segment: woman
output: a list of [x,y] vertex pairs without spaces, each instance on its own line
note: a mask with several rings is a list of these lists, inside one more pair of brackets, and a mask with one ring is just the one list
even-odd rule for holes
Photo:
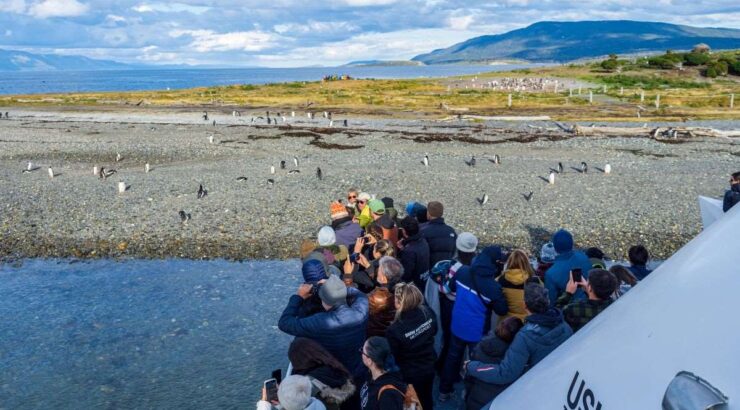
[[371,248],[369,256],[362,252],[362,238],[359,238],[354,250],[357,257],[355,264],[349,261],[345,262],[344,270],[345,278],[350,275],[352,283],[360,290],[365,293],[369,293],[377,286],[376,275],[378,268],[380,259],[384,256],[395,256],[395,249],[389,241],[385,240],[376,241]]
[[531,277],[536,275],[530,263],[529,257],[524,250],[518,249],[512,252],[509,256],[506,263],[507,268],[502,275],[498,277],[498,281],[501,286],[508,305],[508,313],[499,319],[500,321],[510,317],[517,317],[523,320],[528,315],[524,303],[524,283]]
[[404,398],[407,388],[396,365],[388,342],[386,338],[377,336],[368,338],[361,351],[363,364],[367,367],[370,373],[368,379],[360,390],[361,410],[404,410]]
[[329,410],[336,410],[353,395],[356,389],[350,374],[342,364],[319,344],[311,339],[298,337],[291,344],[288,351],[288,357],[293,367],[293,374],[308,376],[311,380],[313,387],[313,396],[318,398]]
[[621,265],[614,265],[608,270],[619,280],[619,284],[615,292],[614,299],[616,299],[622,296],[633,287],[638,283],[638,281],[634,274],[626,267]]
[[369,314],[366,331],[367,337],[378,336],[385,336],[389,326],[395,318],[395,311],[394,294],[388,288],[378,286],[368,295],[369,309]]
[[325,406],[318,400],[311,396],[311,382],[309,378],[301,375],[290,375],[284,379],[278,388],[277,394],[278,402],[269,402],[267,393],[264,386],[262,390],[262,398],[257,404],[257,410],[325,410]]
[[437,320],[433,312],[423,304],[424,300],[421,291],[413,284],[400,283],[395,287],[394,294],[396,312],[394,321],[385,332],[393,354],[396,359],[405,382],[414,386],[417,393],[423,409],[433,409],[432,391],[435,374],[435,364],[437,356],[434,346],[435,338],[437,331]]

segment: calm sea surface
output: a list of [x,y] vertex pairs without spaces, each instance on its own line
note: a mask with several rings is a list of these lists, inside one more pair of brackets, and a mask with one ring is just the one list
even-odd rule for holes
[[429,66],[328,67],[316,68],[258,68],[236,69],[182,69],[158,70],[94,71],[24,72],[8,72],[0,73],[0,94],[22,94],[72,92],[105,91],[158,90],[239,84],[259,84],[298,81],[316,81],[327,75],[337,75],[346,74],[356,78],[397,79],[452,76],[474,74],[493,71],[502,71],[531,67],[535,65],[500,65],[494,66],[435,65]]

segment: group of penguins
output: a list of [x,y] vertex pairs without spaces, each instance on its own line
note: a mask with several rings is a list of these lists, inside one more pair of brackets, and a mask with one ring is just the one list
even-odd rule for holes
[[[287,117],[285,113],[277,112],[275,117],[272,117],[270,111],[266,111],[266,115],[262,116],[252,117],[250,123],[254,125],[257,120],[267,121],[267,125],[278,125],[278,118],[280,118],[283,123],[287,123]],[[325,111],[323,113],[323,117],[329,121],[329,127],[333,127],[335,123],[331,112]],[[241,117],[243,112],[235,110],[231,112],[233,117]],[[209,121],[209,116],[207,111],[204,111],[202,115],[203,121]],[[306,113],[309,120],[314,120],[315,114],[310,111]],[[345,127],[349,127],[349,123],[347,119],[343,119],[341,124]],[[290,114],[292,118],[296,116],[296,112],[292,111]],[[212,120],[212,125],[216,127],[216,119]]]

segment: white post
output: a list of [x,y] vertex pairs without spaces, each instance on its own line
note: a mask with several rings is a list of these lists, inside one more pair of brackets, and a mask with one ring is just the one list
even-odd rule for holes
[[730,95],[730,109],[733,109],[734,107],[734,99],[735,95],[734,93]]
[[512,106],[512,94],[508,94],[508,108],[511,108]]
[[94,166],[93,169],[93,174],[94,176],[98,176],[99,172],[99,168],[96,166]]
[[641,90],[640,98],[640,102],[643,103],[644,103],[645,95],[644,90]]
[[126,190],[126,186],[125,182],[122,181],[118,183],[118,192],[120,193],[124,193]]
[[589,90],[589,103],[592,104],[593,102],[593,91],[591,90]]
[[655,104],[655,108],[658,109],[660,108],[660,96],[658,93],[656,96]]

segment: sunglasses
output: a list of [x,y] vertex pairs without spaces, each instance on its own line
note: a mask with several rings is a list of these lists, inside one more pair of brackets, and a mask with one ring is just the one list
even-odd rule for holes
[[363,351],[365,350],[361,347],[359,350],[360,353],[365,356],[370,357]]
[[348,199],[355,199],[357,198],[356,194],[355,196],[350,196],[352,195],[348,196]]
[[359,203],[364,204],[367,202],[364,200],[358,200]]

